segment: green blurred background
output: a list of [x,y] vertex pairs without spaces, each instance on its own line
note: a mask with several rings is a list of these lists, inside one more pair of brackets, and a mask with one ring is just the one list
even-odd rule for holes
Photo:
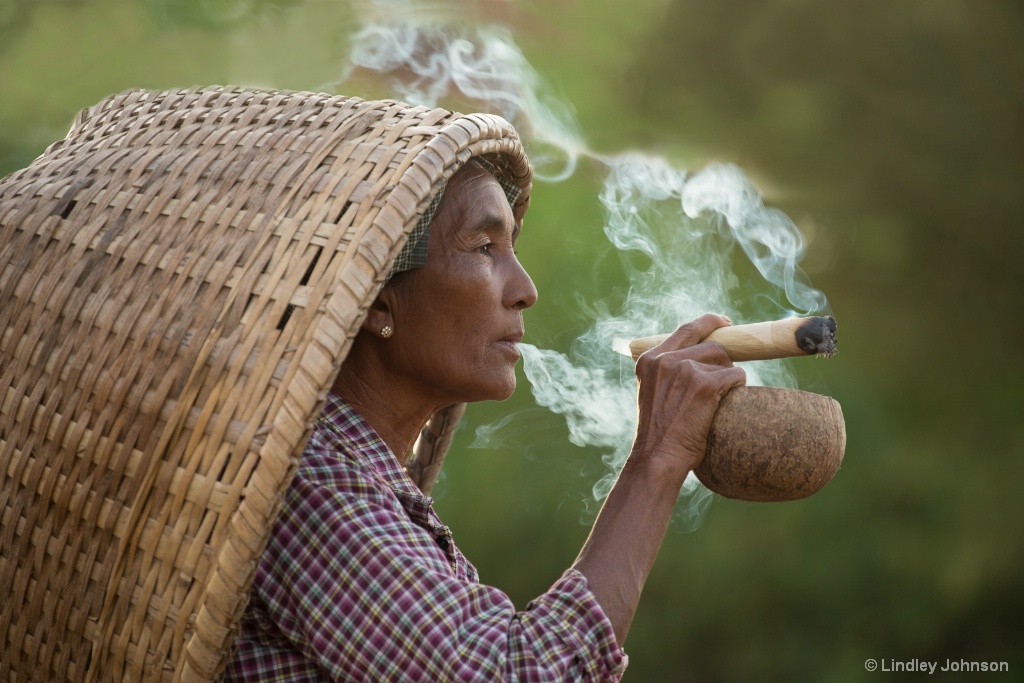
[[[839,399],[847,420],[848,442],[844,466],[830,486],[805,501],[770,506],[716,499],[696,532],[670,531],[627,643],[630,681],[829,681],[910,680],[926,674],[866,672],[864,660],[1008,661],[1008,674],[945,675],[947,680],[1024,680],[1024,536],[1019,488],[1024,468],[1022,325],[1024,282],[1024,5],[1014,0],[856,0],[602,1],[467,2],[459,11],[464,21],[505,24],[533,66],[575,110],[585,139],[599,153],[645,150],[695,170],[714,160],[739,163],[774,205],[794,219],[810,242],[803,270],[828,297],[840,325],[840,355],[829,361],[790,361],[801,386]],[[231,83],[376,96],[371,80],[338,84],[351,34],[361,23],[360,5],[324,0],[0,0],[0,176],[24,166],[67,130],[76,111],[125,88]],[[502,587],[523,607],[573,561],[596,508],[589,488],[603,472],[600,450],[569,445],[563,419],[535,406],[526,381],[506,403],[472,406],[452,448],[436,505],[486,582]],[[541,290],[541,302],[527,314],[528,342],[565,352],[590,323],[588,298],[625,286],[618,258],[601,232],[598,174],[584,167],[568,183],[539,185],[519,253]],[[516,414],[495,449],[470,448],[476,428]]]

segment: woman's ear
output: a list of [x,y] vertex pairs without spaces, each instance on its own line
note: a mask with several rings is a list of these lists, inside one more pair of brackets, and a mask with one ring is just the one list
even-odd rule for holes
[[392,284],[387,283],[370,306],[362,324],[361,328],[374,336],[380,337],[385,328],[393,331],[395,325],[392,311],[394,294]]

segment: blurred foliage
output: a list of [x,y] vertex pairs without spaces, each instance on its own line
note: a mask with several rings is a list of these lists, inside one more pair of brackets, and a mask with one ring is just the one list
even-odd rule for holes
[[[792,361],[803,387],[837,397],[847,418],[848,444],[844,467],[827,489],[804,501],[772,506],[716,500],[698,532],[669,532],[627,644],[632,681],[862,681],[886,674],[865,672],[864,659],[1010,661],[1008,680],[1022,679],[1024,534],[1017,485],[1024,476],[1024,366],[1015,344],[1021,338],[1024,240],[1024,6],[1014,0],[864,0],[854,3],[789,0],[586,2],[579,0],[525,0],[513,3],[472,3],[473,17],[506,22],[533,65],[574,105],[587,142],[599,152],[645,149],[695,169],[715,159],[737,162],[808,235],[807,273],[827,295],[839,321],[840,355],[829,361]],[[288,88],[331,88],[360,96],[362,85],[336,84],[359,7],[325,0],[82,0],[75,2],[0,0],[0,174],[22,167],[65,132],[76,111],[119,89],[227,82]],[[599,450],[570,446],[562,419],[534,406],[526,381],[508,403],[471,406],[437,489],[438,509],[484,577],[524,605],[572,562],[597,507],[589,488],[604,471]],[[528,342],[566,351],[602,306],[613,309],[625,296],[620,257],[602,238],[597,171],[584,166],[568,183],[538,186],[520,251],[542,295],[528,315]],[[508,420],[486,449],[473,448],[477,428]]]
[[0,0],[0,55],[2,55],[5,47],[11,44],[17,34],[24,29],[29,17],[30,0]]
[[168,29],[180,27],[193,27],[222,29],[234,27],[257,18],[271,19],[285,10],[302,2],[302,0],[145,0],[145,4],[161,24]]

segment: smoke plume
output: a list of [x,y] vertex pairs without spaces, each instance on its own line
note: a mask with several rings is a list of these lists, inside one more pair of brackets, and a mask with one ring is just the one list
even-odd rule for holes
[[[510,32],[502,26],[476,26],[455,21],[445,6],[395,1],[370,3],[369,19],[352,37],[350,60],[342,79],[358,68],[392,76],[395,97],[433,107],[453,97],[509,119],[528,142],[538,181],[556,182],[572,175],[582,157],[607,171],[599,198],[605,212],[604,235],[621,252],[631,287],[620,312],[598,318],[566,354],[523,343],[524,370],[538,404],[564,416],[572,443],[602,450],[608,473],[593,485],[594,498],[602,501],[629,451],[635,430],[636,378],[621,371],[623,348],[631,337],[667,332],[707,311],[724,313],[739,323],[751,315],[820,314],[829,311],[825,296],[807,283],[798,266],[806,246],[798,227],[784,213],[764,205],[762,196],[737,165],[716,164],[692,173],[658,157],[636,152],[602,156],[587,149],[568,104],[558,99],[517,47]],[[685,529],[697,527],[712,495],[691,474],[676,513]],[[741,310],[736,293],[741,284],[734,265],[738,251],[761,277],[759,310]],[[794,378],[779,361],[745,365],[749,384],[792,386]],[[494,433],[494,426],[479,431],[478,443]]]

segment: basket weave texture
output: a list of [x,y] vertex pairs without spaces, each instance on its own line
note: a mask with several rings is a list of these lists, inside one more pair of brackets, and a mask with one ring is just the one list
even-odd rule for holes
[[255,567],[314,420],[370,304],[421,211],[447,178],[472,156],[485,156],[501,174],[525,189],[515,212],[520,219],[529,201],[531,170],[514,129],[500,117],[309,93],[215,87],[168,92],[128,91],[81,112],[70,132],[28,167],[0,181],[0,591],[0,681],[209,681],[222,674]]

